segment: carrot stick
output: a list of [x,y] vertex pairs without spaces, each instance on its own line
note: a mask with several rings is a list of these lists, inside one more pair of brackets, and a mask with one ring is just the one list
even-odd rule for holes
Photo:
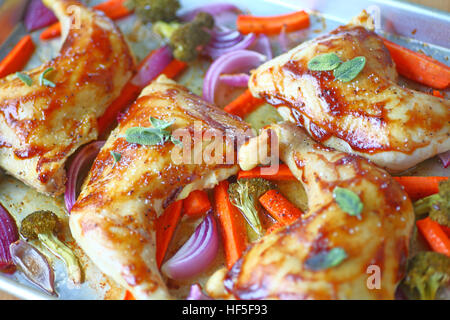
[[207,212],[211,209],[211,204],[209,200],[208,196],[206,192],[202,190],[196,190],[191,192],[187,198],[183,200],[183,211],[187,216],[196,218],[201,216]]
[[226,106],[224,109],[227,112],[241,117],[242,118],[253,111],[258,107],[264,103],[264,100],[254,97],[248,89],[247,90]]
[[119,97],[114,100],[104,113],[98,120],[98,131],[100,135],[104,133],[107,128],[111,125],[116,118],[118,113],[126,107],[136,100],[141,90],[141,87],[136,86],[129,81],[122,90]]
[[[126,0],[110,0],[99,4],[93,7],[95,9],[104,12],[106,16],[114,20],[116,20],[131,14],[131,11],[123,5]],[[57,37],[61,35],[61,26],[60,22],[58,22],[53,24],[43,31],[40,36],[40,40],[46,40],[51,39]]]
[[225,180],[220,183],[214,189],[215,213],[217,216],[221,230],[224,246],[227,266],[229,270],[241,256],[247,245],[247,232],[244,218],[235,206],[230,203],[228,192],[229,183]]
[[268,180],[281,181],[293,181],[297,180],[295,176],[292,173],[289,168],[286,164],[280,164],[279,166],[279,170],[274,174],[268,174],[262,173],[265,171],[261,170],[265,167],[257,167],[251,170],[247,171],[239,171],[238,175],[238,179],[247,178],[263,178]]
[[131,292],[127,290],[125,294],[125,296],[123,300],[136,300],[132,293]]
[[309,14],[304,11],[297,11],[289,14],[274,16],[260,17],[248,15],[238,15],[237,20],[237,27],[240,32],[245,34],[252,33],[263,33],[269,35],[279,34],[284,27],[286,32],[296,31],[310,26]]
[[269,190],[263,195],[259,199],[261,204],[277,221],[285,224],[289,224],[297,219],[304,213],[297,208],[278,191],[276,190]]
[[431,248],[435,251],[444,254],[450,258],[450,239],[441,228],[439,224],[431,219],[432,218],[427,217],[427,218],[420,220],[416,221],[416,226],[417,224],[418,229],[427,241]]
[[187,67],[187,63],[180,61],[176,59],[173,59],[164,69],[162,73],[163,74],[172,79],[176,77],[179,74]]
[[450,237],[450,227],[445,226],[441,225],[440,226],[441,228],[448,237]]
[[26,35],[19,41],[11,51],[0,63],[0,78],[4,77],[15,72],[22,70],[28,62],[32,55],[35,49],[35,45],[30,35]]
[[434,88],[439,89],[446,89],[450,84],[450,68],[444,64],[434,59],[423,54],[412,51],[388,40],[383,39],[385,45],[388,49],[396,65],[397,71],[403,76],[407,78]]
[[166,208],[164,212],[156,221],[156,259],[158,268],[160,268],[165,256],[168,247],[173,236],[175,230],[181,217],[182,205],[182,201],[180,200],[175,202],[174,202]]
[[433,90],[432,95],[436,97],[443,98],[444,98],[444,97],[441,92],[437,90]]
[[448,177],[434,177],[436,176],[428,177],[406,176],[402,176],[400,177],[394,177],[395,180],[401,184],[404,188],[409,197],[414,201],[439,192],[439,187],[438,185],[440,181],[448,179]]
[[124,4],[127,0],[110,0],[103,2],[94,6],[93,8],[100,11],[104,12],[106,15],[112,19],[118,19],[127,16],[132,13],[130,11]]

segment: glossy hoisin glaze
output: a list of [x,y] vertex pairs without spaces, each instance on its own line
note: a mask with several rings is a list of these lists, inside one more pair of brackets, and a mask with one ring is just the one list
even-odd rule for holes
[[[70,227],[73,235],[77,242],[100,269],[133,293],[137,299],[158,298],[168,298],[169,294],[156,265],[155,258],[155,242],[154,221],[171,202],[185,198],[193,190],[209,188],[238,172],[236,153],[238,144],[246,141],[252,134],[249,126],[237,118],[207,103],[191,93],[184,87],[162,76],[145,89],[110,136],[95,161],[80,195],[71,212]],[[126,142],[124,135],[129,127],[151,127],[150,117],[174,123],[170,128],[173,135],[182,141],[184,147],[178,147],[169,141],[164,144],[148,146]],[[227,139],[219,138],[208,139],[208,133],[214,130],[218,135],[228,132]],[[216,160],[210,161],[201,155],[210,154],[211,150],[215,150]],[[122,154],[120,161],[115,163],[110,151]],[[182,159],[184,149],[194,151],[185,153],[186,157]],[[195,159],[196,154],[201,156]]]
[[[395,65],[381,39],[374,32],[368,16],[364,13],[348,25],[340,27],[328,34],[305,43],[261,66],[253,73],[249,83],[249,87],[254,96],[264,98],[272,104],[278,106],[283,117],[304,127],[315,140],[339,150],[363,156],[392,171],[399,171],[407,169],[428,158],[450,149],[450,101],[412,90],[398,85]],[[354,80],[345,83],[335,79],[332,71],[310,71],[306,65],[313,57],[325,53],[335,53],[344,61],[350,60],[358,56],[363,56],[367,59],[365,67]]]
[[[122,34],[110,19],[99,13],[80,5],[77,1],[62,0],[44,1],[55,13],[62,23],[64,32],[67,36],[57,57],[35,69],[25,72],[34,82],[30,87],[13,74],[0,80],[0,166],[12,175],[40,191],[48,194],[57,195],[64,192],[65,176],[64,164],[68,157],[80,146],[97,138],[97,118],[102,115],[111,102],[119,95],[123,87],[130,78],[135,67],[134,59]],[[47,74],[46,78],[54,83],[55,87],[40,85],[39,77],[47,68],[54,68],[53,72]],[[71,23],[71,18],[66,12],[79,12],[79,25]]]
[[[414,215],[411,202],[402,188],[389,174],[360,156],[352,155],[326,148],[311,140],[305,131],[294,124],[288,122],[269,126],[259,137],[251,140],[248,144],[241,147],[239,159],[248,159],[250,154],[254,154],[256,144],[269,130],[278,137],[280,149],[280,157],[304,186],[308,197],[308,211],[297,221],[264,237],[250,248],[225,276],[224,286],[235,298],[244,299],[393,299],[397,284],[403,278],[414,221]],[[364,205],[360,217],[350,215],[341,209],[333,197],[335,187],[347,188],[357,194]],[[311,270],[306,261],[319,253],[328,251],[337,247],[345,250],[347,257],[338,265],[327,269]],[[370,289],[366,284],[376,285],[369,277],[374,274],[370,266],[378,266],[380,273],[379,289]],[[247,162],[241,165],[248,169]]]

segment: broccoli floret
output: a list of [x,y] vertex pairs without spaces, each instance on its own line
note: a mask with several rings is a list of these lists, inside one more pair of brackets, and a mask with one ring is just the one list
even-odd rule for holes
[[450,283],[450,258],[445,255],[435,252],[421,252],[417,254],[408,262],[407,273],[402,283],[403,290],[410,299],[431,300],[435,299],[439,289],[445,289]]
[[137,16],[144,22],[151,22],[153,23],[159,21],[171,22],[177,19],[176,13],[180,8],[180,4],[179,0],[128,0],[124,3],[130,10],[134,10]]
[[439,193],[426,197],[415,202],[414,205],[415,213],[419,216],[428,213],[431,219],[437,222],[441,225],[445,226],[450,227],[450,180],[444,180],[439,183]]
[[20,232],[24,238],[31,240],[39,240],[52,252],[61,259],[63,260],[67,268],[69,278],[75,283],[81,283],[81,271],[78,260],[71,250],[56,237],[55,233],[60,222],[58,217],[52,211],[36,211],[22,220]]
[[182,24],[175,22],[169,23],[161,21],[154,24],[153,30],[168,40],[173,52],[173,56],[177,59],[182,61],[189,62],[195,60],[198,55],[198,48],[210,42],[211,36],[207,29],[212,29],[214,25],[214,19],[209,13],[199,12],[193,21],[188,23]]
[[258,200],[265,192],[277,188],[270,181],[260,178],[254,178],[250,179],[241,179],[234,183],[231,183],[228,189],[230,200],[243,214],[249,224],[258,237],[262,236],[262,227],[259,216],[259,211],[261,210],[261,206]]

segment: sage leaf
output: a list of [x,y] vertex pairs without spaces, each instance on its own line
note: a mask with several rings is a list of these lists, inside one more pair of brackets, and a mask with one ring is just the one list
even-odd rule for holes
[[150,121],[153,127],[159,129],[163,130],[171,126],[174,122],[175,121],[169,122],[165,122],[167,121],[162,120],[152,117],[150,117]]
[[172,143],[177,146],[181,147],[183,145],[181,141],[180,140],[175,138],[172,136],[170,138]]
[[54,71],[54,68],[50,68],[52,67],[48,68],[40,75],[39,80],[39,84],[42,86],[53,87],[57,86],[53,82],[45,78],[46,75],[51,72]]
[[359,216],[363,209],[363,205],[358,195],[351,190],[339,187],[336,187],[333,191],[333,196],[339,207],[345,212],[352,216]]
[[16,72],[16,76],[23,82],[28,86],[31,86],[33,82],[33,80],[26,74],[20,72]]
[[162,134],[160,130],[154,128],[136,127],[132,127],[127,129],[125,135],[126,141],[130,143],[134,143],[144,145],[149,145],[149,146],[164,142],[164,134]]
[[327,71],[336,69],[336,68],[342,63],[339,57],[334,53],[325,53],[327,54],[322,54],[315,57],[308,62],[308,69],[314,71]]
[[360,56],[345,62],[340,65],[335,69],[334,70],[334,77],[339,80],[343,82],[348,82],[352,80],[357,77],[357,75],[361,72],[364,67],[366,62],[366,58],[362,56]]
[[336,247],[328,251],[323,251],[309,258],[305,262],[305,266],[309,269],[315,271],[322,270],[334,267],[338,265],[344,261],[348,256],[344,249]]
[[111,154],[113,158],[115,163],[118,163],[120,160],[122,156],[120,153],[114,151],[110,151],[110,155]]

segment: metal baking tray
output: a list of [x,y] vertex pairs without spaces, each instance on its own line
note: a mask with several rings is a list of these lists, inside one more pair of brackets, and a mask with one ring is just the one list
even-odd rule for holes
[[[235,4],[243,10],[247,10],[256,15],[275,15],[303,9],[311,13],[311,27],[303,32],[304,40],[310,39],[327,32],[345,23],[365,9],[375,18],[376,29],[378,33],[402,45],[412,49],[421,51],[448,65],[450,52],[450,13],[397,0],[253,0],[181,0],[183,11],[214,2],[227,2]],[[22,22],[23,16],[28,0],[0,0],[0,59],[2,59],[26,32]],[[79,288],[74,288],[66,283],[64,268],[60,265],[56,265],[56,276],[59,299],[103,299],[108,297],[105,287],[114,286],[99,272],[92,266],[94,276],[89,280],[91,284],[86,284]],[[0,274],[0,290],[4,291],[23,299],[56,299],[39,290],[31,284],[20,275],[8,276]],[[23,193],[23,197],[30,197],[30,190],[22,184],[9,177],[4,178],[10,180],[6,184],[1,182],[0,172],[0,201],[9,202],[3,195],[8,192]],[[102,1],[96,0],[85,0],[85,4],[92,5]],[[29,63],[27,69],[39,64],[39,60]],[[48,207],[54,207],[56,202],[48,198]],[[39,30],[32,35],[38,43]],[[12,206],[27,206],[22,203],[8,204]],[[121,28],[126,24],[123,20],[117,23]],[[59,40],[53,40],[49,45],[57,45]],[[39,195],[32,196],[45,197]]]

